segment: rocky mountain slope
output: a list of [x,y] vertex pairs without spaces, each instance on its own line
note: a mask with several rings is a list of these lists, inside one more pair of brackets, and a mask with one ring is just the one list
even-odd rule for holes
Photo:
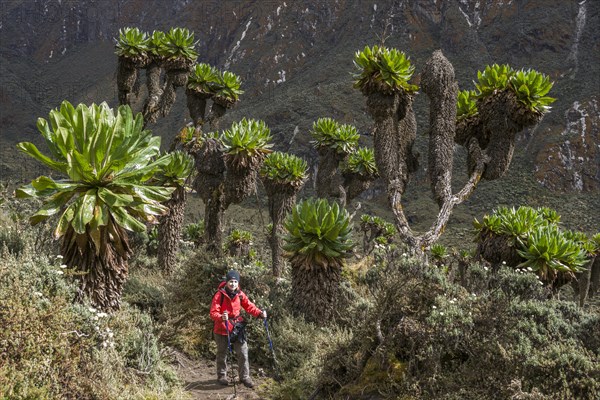
[[[41,142],[34,121],[65,98],[75,103],[108,101],[112,105],[117,105],[114,40],[120,27],[135,26],[148,31],[180,26],[194,30],[199,41],[199,59],[243,76],[245,95],[223,123],[245,116],[264,119],[274,132],[276,148],[295,151],[312,161],[317,157],[309,143],[308,131],[313,121],[324,115],[355,124],[363,135],[362,142],[368,145],[371,122],[365,114],[364,97],[351,86],[352,60],[355,51],[385,39],[385,44],[405,51],[416,66],[415,82],[432,50],[441,49],[454,65],[461,89],[471,88],[478,70],[491,63],[507,63],[516,68],[534,68],[551,76],[556,85],[550,94],[558,98],[551,112],[534,130],[520,134],[518,151],[507,177],[492,184],[484,184],[462,211],[468,215],[487,211],[499,204],[548,204],[567,214],[573,212],[580,227],[597,231],[600,224],[600,147],[600,2],[592,0],[405,0],[386,1],[338,0],[299,2],[288,0],[243,1],[135,0],[7,0],[0,5],[0,155],[0,175],[27,179],[39,171],[14,151],[14,143],[23,140]],[[182,91],[170,117],[149,128],[167,140],[189,119]],[[421,95],[416,102],[420,134],[427,133],[427,100]],[[424,207],[413,212],[417,220],[434,206],[417,195],[413,198]],[[418,193],[426,193],[426,186],[417,181]]]

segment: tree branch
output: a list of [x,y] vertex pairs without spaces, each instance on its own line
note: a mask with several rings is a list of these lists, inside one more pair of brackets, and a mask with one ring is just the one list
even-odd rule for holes
[[423,249],[429,246],[439,238],[443,232],[454,207],[468,198],[472,194],[480,180],[485,168],[485,158],[475,138],[470,138],[468,146],[470,155],[475,159],[475,166],[468,181],[462,189],[457,194],[453,195],[447,200],[443,204],[439,211],[437,219],[432,227],[425,233],[416,239],[420,248]]

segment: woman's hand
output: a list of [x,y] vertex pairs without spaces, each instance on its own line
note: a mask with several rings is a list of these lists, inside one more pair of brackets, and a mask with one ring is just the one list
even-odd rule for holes
[[222,315],[222,320],[227,321],[228,319],[228,312],[226,311],[224,311]]

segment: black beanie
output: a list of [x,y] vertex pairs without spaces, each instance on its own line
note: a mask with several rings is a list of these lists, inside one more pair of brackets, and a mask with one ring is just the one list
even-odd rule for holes
[[234,270],[232,270],[228,272],[226,276],[226,281],[229,281],[233,279],[237,280],[239,283],[240,279],[240,273]]

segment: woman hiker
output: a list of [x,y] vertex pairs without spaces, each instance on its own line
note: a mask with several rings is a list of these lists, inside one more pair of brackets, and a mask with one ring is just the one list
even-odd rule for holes
[[[267,318],[267,312],[257,308],[239,288],[240,274],[236,271],[232,270],[227,273],[225,282],[221,282],[217,291],[212,300],[210,311],[210,316],[214,323],[214,336],[217,346],[217,354],[216,358],[218,382],[223,385],[228,385],[227,374],[227,365],[226,361],[228,348],[228,339],[227,326],[231,337],[236,322],[243,322],[240,312],[242,308],[248,313],[254,317]],[[247,387],[252,388],[254,385],[250,375],[248,356],[248,347],[245,338],[244,332],[236,338],[232,338],[231,343],[237,355],[240,381]]]

